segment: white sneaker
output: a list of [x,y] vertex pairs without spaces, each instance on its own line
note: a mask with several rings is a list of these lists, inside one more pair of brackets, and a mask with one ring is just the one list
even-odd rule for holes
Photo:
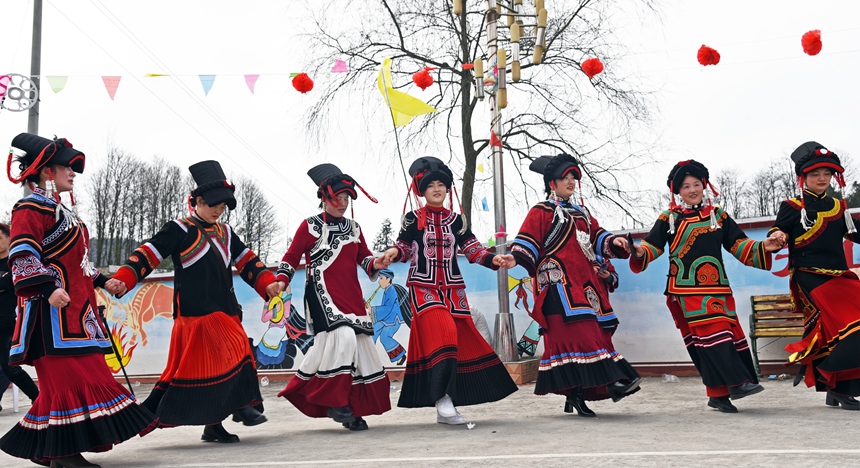
[[453,425],[461,425],[466,423],[465,419],[461,416],[459,412],[454,410],[455,415],[451,417],[446,417],[437,412],[437,423]]
[[439,399],[435,404],[437,411],[438,416],[442,418],[452,418],[459,415],[459,414],[453,404],[453,402],[450,396],[446,394],[446,395]]

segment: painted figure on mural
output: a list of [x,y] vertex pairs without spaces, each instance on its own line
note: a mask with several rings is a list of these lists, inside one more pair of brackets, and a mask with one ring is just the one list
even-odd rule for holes
[[308,332],[314,336],[314,343],[302,361],[295,375],[278,395],[285,398],[305,415],[316,418],[330,418],[354,432],[369,429],[364,416],[381,414],[391,409],[389,394],[390,383],[372,340],[373,324],[367,312],[358,277],[359,270],[374,282],[380,270],[388,268],[388,262],[382,257],[375,258],[366,244],[361,227],[355,220],[344,216],[351,201],[356,199],[358,189],[375,202],[354,179],[332,164],[321,164],[309,169],[308,175],[314,183],[322,212],[301,222],[279,266],[277,278],[282,291],[286,289],[304,260],[305,274],[305,311]]
[[262,399],[249,340],[242,324],[242,308],[237,302],[233,287],[233,265],[242,280],[264,299],[276,296],[279,291],[275,277],[230,226],[219,220],[227,208],[236,209],[235,187],[227,180],[219,163],[210,159],[188,167],[196,185],[188,197],[190,216],[167,222],[160,231],[133,252],[113,276],[124,283],[123,294],[131,290],[146,277],[166,258],[172,258],[174,267],[173,324],[166,365],[154,388],[143,404],[158,415],[162,426],[203,425],[203,442],[239,443],[239,437],[226,431],[221,422],[232,414],[234,420],[250,427],[267,421],[262,412]]
[[445,207],[446,198],[452,208],[454,199],[453,173],[442,161],[434,157],[421,157],[412,164],[409,170],[411,178],[410,195],[414,196],[417,209],[405,214],[396,244],[384,253],[391,261],[410,262],[407,284],[413,314],[404,379],[398,406],[407,408],[436,407],[437,422],[445,424],[464,424],[465,420],[455,407],[499,401],[518,389],[496,353],[476,329],[466,295],[466,286],[457,259],[459,250],[468,261],[494,270],[514,265],[511,255],[495,255],[482,246],[471,232],[462,216]]
[[614,348],[601,327],[599,316],[605,317],[607,326],[617,323],[607,303],[602,305],[598,288],[605,281],[597,276],[593,263],[597,258],[625,258],[629,247],[626,239],[606,231],[582,204],[575,204],[574,194],[581,178],[579,163],[573,156],[564,153],[556,156],[541,156],[530,164],[529,169],[542,175],[547,198],[530,209],[510,249],[517,264],[524,267],[532,277],[536,298],[531,315],[543,333],[544,345],[534,392],[540,395],[551,393],[566,396],[564,411],[586,417],[597,416],[584,402],[611,399],[616,402],[638,391],[640,380],[639,374]]
[[267,303],[261,315],[261,321],[268,324],[268,328],[255,347],[255,356],[258,369],[292,369],[299,350],[306,355],[313,342],[313,336],[307,333],[307,324],[303,314],[297,312],[296,308],[292,304],[292,295],[291,290],[288,286],[287,289]]
[[[388,269],[384,269],[379,272],[379,286],[374,296],[381,288],[383,292],[381,304],[370,306],[373,320],[374,333],[373,337],[374,343],[381,342],[391,362],[401,366],[406,360],[406,349],[393,337],[403,323],[411,324],[411,311],[409,307],[408,291],[402,286],[394,283],[394,272]],[[368,302],[373,299],[373,294]]]
[[722,251],[726,250],[746,266],[766,270],[771,268],[772,252],[782,247],[775,240],[753,241],[722,208],[713,205],[708,189],[716,195],[705,166],[693,159],[677,163],[669,173],[667,184],[671,194],[671,207],[660,214],[652,229],[640,244],[634,246],[635,253],[630,260],[630,268],[635,274],[644,271],[652,261],[662,255],[668,245],[669,269],[665,293],[668,307],[685,343],[686,348],[706,387],[708,406],[725,413],[736,413],[737,409],[730,400],[736,400],[761,392],[748,343],[735,311],[735,303],[722,259]]
[[[99,467],[83,458],[81,452],[110,450],[113,446],[138,434],[143,435],[154,427],[157,420],[148,409],[138,404],[134,396],[116,381],[106,365],[104,355],[111,352],[111,344],[97,314],[96,286],[117,294],[121,289],[121,283],[107,278],[94,268],[89,258],[89,235],[87,227],[78,215],[73,190],[76,174],[83,173],[86,156],[63,138],[47,139],[24,132],[13,139],[7,167],[7,175],[11,181],[29,186],[32,193],[15,203],[12,213],[8,262],[16,295],[25,300],[19,311],[12,339],[9,363],[34,365],[40,386],[38,393],[31,387],[35,401],[22,420],[0,438],[0,449],[13,456],[56,467]],[[11,172],[14,154],[20,173],[14,177]],[[71,209],[62,202],[60,193],[68,193]]]
[[791,155],[801,192],[799,196],[782,202],[768,237],[783,245],[788,244],[791,294],[795,307],[805,315],[805,331],[803,339],[786,347],[791,354],[790,361],[800,363],[801,369],[795,381],[795,385],[803,381],[809,386],[826,393],[826,404],[849,410],[860,410],[860,403],[855,397],[860,396],[860,283],[855,272],[849,270],[842,240],[860,243],[860,222],[850,216],[845,200],[838,200],[826,192],[835,178],[841,189],[845,187],[844,169],[838,156],[817,142],[808,142],[799,146]]

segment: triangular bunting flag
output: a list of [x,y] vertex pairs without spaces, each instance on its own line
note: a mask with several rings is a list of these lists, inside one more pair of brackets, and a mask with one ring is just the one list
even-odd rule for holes
[[487,199],[486,197],[483,197],[481,201],[481,203],[483,211],[489,211],[489,209]]
[[254,94],[254,90],[255,84],[260,75],[258,74],[248,74],[244,75],[246,83],[248,87],[252,94]]
[[343,60],[339,59],[336,59],[333,67],[332,70],[333,73],[347,73],[348,69],[346,64]]
[[297,72],[293,72],[295,73],[290,73],[289,76],[291,78],[293,78],[300,74]]
[[215,81],[216,75],[199,75],[199,78],[203,87],[205,95],[208,96],[208,93],[211,89]]
[[101,76],[107,91],[111,99],[113,101],[119,84],[122,76]]
[[47,79],[50,86],[54,93],[60,92],[66,85],[69,76],[46,76]]
[[404,92],[396,90],[393,87],[391,68],[391,58],[385,58],[381,67],[377,81],[378,88],[384,99],[387,106],[391,108],[391,112],[394,120],[395,126],[406,126],[415,116],[438,112],[437,110],[423,101]]
[[482,163],[477,166],[477,170],[482,173],[485,171],[483,163]]
[[170,75],[158,73],[148,73],[144,76],[147,77],[163,77],[168,76]]
[[495,246],[496,244],[495,238],[492,235],[488,240],[487,245],[490,247]]
[[499,147],[503,147],[502,143],[494,131],[491,131],[490,145],[492,146]]

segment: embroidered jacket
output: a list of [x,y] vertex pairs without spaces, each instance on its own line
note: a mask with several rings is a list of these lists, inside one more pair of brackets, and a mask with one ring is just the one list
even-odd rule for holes
[[789,265],[791,269],[800,269],[807,272],[834,276],[838,276],[848,268],[842,244],[843,238],[860,244],[860,223],[856,219],[852,220],[859,233],[849,234],[844,217],[844,211],[840,202],[825,193],[818,195],[806,188],[803,195],[808,219],[814,221],[810,229],[806,230],[801,223],[801,202],[799,196],[782,202],[773,226],[767,234],[780,229],[788,235]]
[[373,335],[372,322],[365,309],[363,296],[358,279],[356,264],[375,282],[379,272],[373,268],[374,258],[366,243],[358,223],[348,218],[338,218],[322,213],[302,221],[292,241],[279,266],[277,279],[289,283],[300,265],[301,257],[305,257],[306,272],[305,307],[309,334],[332,330],[341,326],[349,326],[359,333]]
[[[642,259],[631,257],[630,266],[635,274],[644,271],[652,261],[662,255],[667,244],[669,248],[669,271],[665,295],[731,295],[732,291],[723,266],[722,249],[726,250],[745,265],[769,271],[772,264],[772,254],[765,251],[763,241],[750,240],[732,218],[719,207],[715,207],[715,217],[720,229],[712,229],[710,225],[710,209],[706,208],[686,209],[674,212],[663,211],[649,233],[640,245],[646,251]],[[675,233],[670,235],[670,221],[675,223]]]
[[[9,263],[16,294],[25,300],[23,307],[19,312],[13,336],[10,363],[32,363],[33,359],[46,355],[76,355],[111,352],[111,345],[97,314],[97,305],[94,286],[103,286],[107,279],[91,266],[88,259],[89,238],[87,228],[74,213],[46,196],[44,189],[35,188],[33,193],[17,202],[12,211]],[[50,305],[46,299],[58,288],[65,289],[71,300],[67,306],[59,308]]]
[[[224,270],[232,272],[231,264],[235,265],[241,279],[254,288],[260,296],[266,299],[265,288],[275,280],[274,275],[268,271],[254,252],[249,249],[227,224],[219,222],[212,224],[196,219],[205,229],[200,230],[189,217],[167,222],[158,233],[135,250],[113,277],[124,282],[129,290],[154,270],[167,257],[172,258],[174,266],[174,318],[181,316],[203,316],[218,311],[241,317],[241,311],[236,308],[231,274],[227,275]],[[217,246],[214,250],[206,238],[207,237]]]
[[[603,280],[597,277],[592,265],[592,259],[586,257],[585,250],[594,258],[626,258],[627,252],[612,244],[616,237],[600,226],[598,222],[585,208],[559,200],[558,205],[551,201],[540,202],[530,209],[510,250],[519,265],[523,265],[533,278],[536,300],[532,315],[541,327],[547,328],[545,316],[551,314],[561,314],[565,321],[582,320],[596,320],[598,314],[605,315],[606,327],[618,322],[610,305],[602,302],[598,286]],[[555,295],[562,310],[553,310],[542,307],[549,294]]]
[[[406,284],[410,289],[410,297],[412,307],[416,314],[431,308],[439,307],[449,309],[453,315],[467,316],[471,314],[465,291],[465,283],[457,262],[457,253],[458,247],[470,263],[477,263],[492,269],[499,269],[493,265],[494,255],[481,245],[469,229],[464,224],[461,216],[447,209],[427,206],[418,212],[414,211],[405,215],[395,246],[398,250],[398,255],[395,261],[403,262],[410,260],[410,267]],[[425,216],[426,228],[419,231],[417,225],[418,216]]]

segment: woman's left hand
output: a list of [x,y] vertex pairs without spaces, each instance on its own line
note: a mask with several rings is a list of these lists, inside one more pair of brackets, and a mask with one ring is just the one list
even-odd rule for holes
[[512,254],[507,254],[505,255],[496,255],[493,259],[493,264],[501,268],[505,268],[509,269],[516,266],[516,261]]
[[626,238],[622,237],[616,237],[613,241],[613,245],[617,246],[623,249],[629,253],[630,253],[629,246],[629,244]]
[[282,289],[279,281],[274,281],[266,287],[266,293],[269,299],[273,298],[279,295]]

